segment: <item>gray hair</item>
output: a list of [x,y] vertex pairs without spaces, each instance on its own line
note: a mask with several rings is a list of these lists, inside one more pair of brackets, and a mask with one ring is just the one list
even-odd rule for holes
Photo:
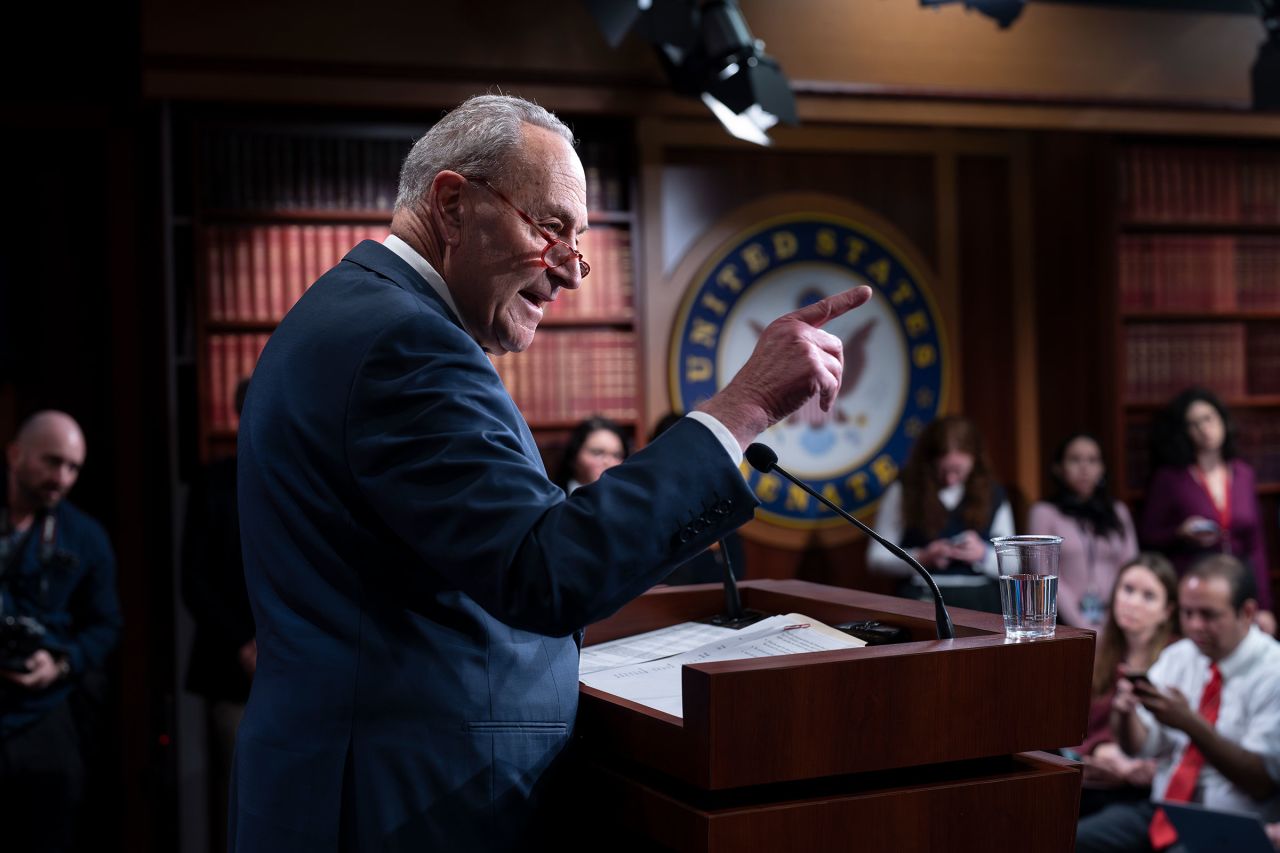
[[512,152],[523,142],[523,125],[528,124],[556,133],[572,145],[574,140],[572,131],[552,113],[533,102],[509,95],[482,95],[470,98],[448,113],[413,145],[401,169],[395,211],[412,206],[427,193],[435,176],[441,171],[449,170],[473,177],[499,178],[505,174],[512,161]]

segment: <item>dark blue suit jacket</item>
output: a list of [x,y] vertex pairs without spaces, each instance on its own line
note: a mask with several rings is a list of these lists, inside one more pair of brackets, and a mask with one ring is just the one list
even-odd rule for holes
[[307,292],[269,340],[254,376],[239,432],[240,508],[247,582],[258,632],[258,668],[237,745],[231,836],[234,851],[473,850],[515,848],[535,808],[538,780],[568,741],[579,692],[576,630],[611,613],[752,514],[756,500],[710,431],[689,419],[569,500],[547,479],[531,433],[486,357],[424,280],[385,246],[364,241]]

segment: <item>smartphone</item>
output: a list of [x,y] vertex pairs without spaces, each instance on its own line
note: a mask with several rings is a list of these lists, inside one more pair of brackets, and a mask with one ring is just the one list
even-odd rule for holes
[[1129,673],[1122,676],[1128,680],[1136,687],[1141,684],[1147,686],[1148,688],[1155,689],[1146,672],[1140,672],[1138,673]]
[[949,538],[949,543],[956,546],[963,545],[966,541],[967,538],[966,533],[962,532]]
[[1220,526],[1211,520],[1207,519],[1200,519],[1188,525],[1188,529],[1192,534],[1209,533],[1216,533],[1220,531]]

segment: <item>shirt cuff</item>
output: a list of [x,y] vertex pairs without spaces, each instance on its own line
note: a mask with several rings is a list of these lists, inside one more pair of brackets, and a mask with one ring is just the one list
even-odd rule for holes
[[687,414],[686,416],[702,424],[709,429],[722,445],[733,461],[735,466],[741,465],[743,458],[743,452],[738,442],[726,426],[713,416],[701,411],[694,411]]

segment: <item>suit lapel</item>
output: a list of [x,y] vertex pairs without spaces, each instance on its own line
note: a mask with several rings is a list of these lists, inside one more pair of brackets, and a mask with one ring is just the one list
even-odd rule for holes
[[[385,246],[370,240],[366,240],[357,245],[344,257],[344,261],[350,261],[392,281],[404,289],[417,295],[460,328],[464,328],[459,320],[425,279],[405,261]],[[524,451],[529,460],[546,476],[545,467],[535,439],[522,414],[503,386],[514,416],[513,420]],[[494,380],[502,386],[501,379],[490,362],[489,369],[494,372]],[[490,361],[481,351],[480,357]]]

